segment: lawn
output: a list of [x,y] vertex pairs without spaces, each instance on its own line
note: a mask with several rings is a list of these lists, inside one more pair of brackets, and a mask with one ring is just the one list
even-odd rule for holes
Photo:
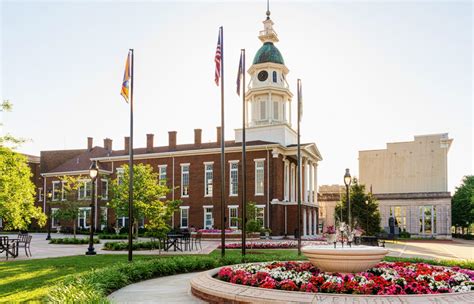
[[[93,268],[98,269],[117,263],[127,261],[127,255],[99,255],[95,256],[76,256],[42,259],[37,259],[18,261],[0,262],[0,303],[10,302],[38,301],[47,294],[50,289],[58,282],[62,280],[69,275],[83,273]],[[140,256],[136,255],[135,260],[151,259],[155,257],[149,256]]]

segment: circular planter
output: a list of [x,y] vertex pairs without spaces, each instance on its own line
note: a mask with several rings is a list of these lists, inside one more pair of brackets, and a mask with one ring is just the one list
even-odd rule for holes
[[354,273],[365,271],[380,262],[389,251],[385,248],[368,246],[359,246],[339,248],[335,248],[332,246],[305,246],[301,250],[313,265],[325,272]]
[[261,288],[229,283],[213,278],[221,268],[214,269],[200,273],[191,279],[191,291],[193,295],[210,303],[366,303],[389,304],[422,304],[431,303],[435,304],[446,303],[474,303],[474,292],[460,293],[416,295],[358,295],[315,293],[309,293],[303,292],[278,290]]

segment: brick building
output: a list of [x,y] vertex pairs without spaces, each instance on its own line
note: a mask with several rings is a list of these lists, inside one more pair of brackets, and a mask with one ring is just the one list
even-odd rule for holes
[[[258,210],[257,215],[263,226],[271,229],[273,235],[293,235],[296,229],[297,207],[297,168],[296,163],[297,145],[297,135],[291,124],[291,108],[292,95],[285,77],[289,71],[279,50],[273,45],[279,40],[268,15],[259,37],[263,44],[257,53],[249,70],[250,80],[246,94],[247,114],[246,140],[247,144],[246,166],[247,172],[247,201],[255,202]],[[194,144],[178,144],[176,131],[168,132],[168,146],[154,146],[154,134],[147,134],[146,147],[134,149],[134,162],[148,164],[159,173],[159,177],[172,190],[165,199],[181,199],[182,203],[171,222],[173,226],[179,228],[197,227],[202,228],[220,227],[221,211],[220,198],[221,192],[220,128],[217,127],[215,142],[203,143],[201,129],[194,129]],[[95,205],[97,217],[95,221],[103,226],[124,226],[128,224],[128,218],[115,218],[113,211],[107,209],[108,191],[108,178],[115,179],[121,174],[121,166],[128,162],[129,138],[125,137],[123,150],[113,150],[111,139],[104,139],[103,147],[93,146],[93,138],[88,138],[87,149],[78,150],[46,151],[41,152],[41,169],[43,180],[38,185],[38,202],[46,210],[46,201],[44,189],[53,191],[53,208],[60,208],[63,197],[62,186],[58,178],[64,175],[86,175],[92,160],[97,160],[101,169],[97,185],[98,200]],[[317,166],[322,157],[314,143],[301,144],[302,158],[302,177],[303,235],[313,235],[317,233],[318,216],[317,187]],[[242,216],[241,211],[242,129],[235,129],[235,140],[225,142],[225,216],[229,219]],[[91,188],[90,181],[84,180],[83,186],[79,189],[78,198],[85,201],[78,224],[87,229]],[[238,220],[228,220],[225,227],[238,228]],[[53,220],[53,227],[58,223]]]

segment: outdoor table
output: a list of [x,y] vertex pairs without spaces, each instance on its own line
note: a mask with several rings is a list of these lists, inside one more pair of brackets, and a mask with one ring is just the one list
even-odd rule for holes
[[175,252],[176,250],[182,251],[182,248],[179,246],[178,239],[180,239],[184,236],[181,234],[168,234],[167,237],[167,243],[165,247],[165,251],[168,251],[172,246]]
[[2,249],[2,253],[4,251],[7,251],[7,256],[10,255],[14,258],[18,257],[19,253],[18,246],[19,239],[11,239],[6,236],[8,240],[9,245],[13,243],[13,247],[5,248],[3,245],[1,249]]

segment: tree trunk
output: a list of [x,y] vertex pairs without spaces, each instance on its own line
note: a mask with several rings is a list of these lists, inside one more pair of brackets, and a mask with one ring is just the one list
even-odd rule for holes
[[77,221],[73,220],[73,231],[74,239],[76,239],[76,222]]

